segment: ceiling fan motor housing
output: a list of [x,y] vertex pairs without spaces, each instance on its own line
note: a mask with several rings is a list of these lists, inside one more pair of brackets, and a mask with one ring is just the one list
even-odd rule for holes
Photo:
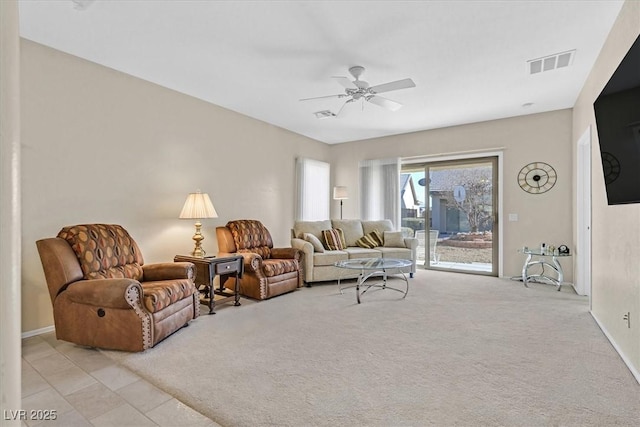
[[353,76],[357,81],[359,78],[363,73],[365,69],[364,67],[360,66],[354,66],[350,68],[349,67],[349,71]]
[[359,92],[361,97],[364,93],[369,87],[369,83],[363,80],[359,80],[360,76],[364,73],[365,68],[361,66],[354,66],[349,69],[349,71],[355,79],[353,83],[359,90],[352,93],[346,92],[350,95],[352,95]]
[[336,116],[340,115],[343,109],[346,104],[360,100],[367,101],[392,111],[398,110],[403,104],[378,96],[378,93],[387,92],[400,89],[415,87],[415,83],[409,78],[382,84],[371,87],[368,82],[359,79],[366,69],[361,66],[354,66],[349,68],[349,71],[355,80],[353,81],[346,77],[333,77],[338,83],[344,87],[344,94],[330,95],[328,96],[300,99],[305,101],[310,99],[351,97],[345,101],[345,102]]

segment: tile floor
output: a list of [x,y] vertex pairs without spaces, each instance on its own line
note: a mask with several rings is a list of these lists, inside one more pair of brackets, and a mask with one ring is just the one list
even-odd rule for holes
[[50,333],[22,339],[22,408],[28,415],[31,410],[56,410],[56,421],[24,420],[22,426],[61,426],[70,427],[93,426],[183,426],[212,427],[220,425],[195,411],[115,362],[99,351],[56,340],[55,333]]

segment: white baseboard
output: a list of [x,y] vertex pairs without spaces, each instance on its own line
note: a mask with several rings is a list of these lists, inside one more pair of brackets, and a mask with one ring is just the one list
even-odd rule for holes
[[621,350],[615,341],[592,311],[590,313],[606,337],[610,342],[616,351],[637,381],[640,385],[640,372],[635,368],[631,362],[625,355]]
[[56,326],[53,325],[46,327],[35,330],[24,332],[20,335],[22,339],[43,334],[55,331],[55,327]]

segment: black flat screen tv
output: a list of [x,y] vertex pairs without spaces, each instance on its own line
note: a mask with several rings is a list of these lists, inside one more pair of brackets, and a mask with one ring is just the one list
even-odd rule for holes
[[633,44],[599,96],[594,103],[594,109],[608,204],[613,205],[633,203],[640,203],[640,35]]

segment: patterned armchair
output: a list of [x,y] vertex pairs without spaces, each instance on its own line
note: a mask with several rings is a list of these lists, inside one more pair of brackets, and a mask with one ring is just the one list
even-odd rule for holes
[[55,238],[46,238],[36,242],[42,263],[52,303],[57,338],[63,340],[86,346],[128,351],[142,351],[153,346],[188,323],[199,315],[199,296],[193,281],[194,273],[194,264],[169,262],[145,265],[138,246],[125,229],[118,225],[100,224],[65,226]]
[[[269,232],[259,220],[237,220],[228,222],[225,227],[217,227],[216,231],[219,249],[219,256],[240,255],[244,256],[244,274],[239,286],[241,295],[260,300],[267,299],[296,289],[303,285],[303,276],[301,272],[301,253],[298,249],[290,248],[274,248],[271,236]],[[226,282],[225,286],[232,288],[235,284],[234,278]]]

